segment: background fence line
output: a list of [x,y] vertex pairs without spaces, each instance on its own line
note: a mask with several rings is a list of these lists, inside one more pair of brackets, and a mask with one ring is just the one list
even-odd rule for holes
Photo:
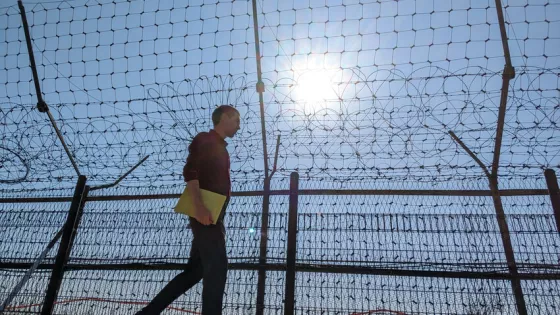
[[[321,261],[315,262],[306,261],[300,252],[291,264],[288,256],[275,258],[275,262],[263,264],[257,261],[243,263],[243,258],[233,256],[229,259],[237,262],[230,263],[230,270],[264,270],[268,272],[281,272],[306,273],[360,275],[370,275],[398,277],[503,280],[515,279],[519,281],[560,280],[558,264],[553,261],[549,264],[518,264],[522,271],[514,275],[507,271],[506,264],[470,266],[466,264],[447,265],[440,263],[428,264],[408,264],[402,261],[395,262],[391,265],[378,261],[347,263],[341,260],[336,264]],[[456,231],[453,225],[449,227],[445,225],[459,218],[476,221],[481,219],[491,223],[495,215],[443,214],[394,214],[390,213],[372,214],[357,213],[321,214],[310,213],[298,214],[296,198],[291,203],[289,214],[275,213],[271,216],[280,215],[289,237],[293,240],[286,243],[286,253],[291,252],[296,255],[297,249],[302,250],[301,244],[296,243],[302,232],[309,232],[313,221],[323,220],[336,222],[338,218],[349,217],[349,223],[362,219],[366,222],[378,222],[377,234],[381,231],[410,232],[415,231],[429,232],[425,225],[422,230],[418,222],[433,219],[443,222],[443,231],[434,230],[435,234],[450,229]],[[64,267],[66,271],[83,271],[104,270],[109,271],[172,270],[181,270],[187,267],[185,263],[160,262],[150,263],[105,263],[101,260],[97,262],[87,264],[75,262],[66,263]],[[176,199],[177,195],[145,196],[123,196],[83,197],[87,202],[114,201],[128,201],[136,199]],[[557,221],[558,217],[551,213],[547,215],[508,215],[510,222],[538,220]],[[51,308],[64,304],[94,302],[110,302],[112,300],[92,297],[57,301],[51,298],[50,303]],[[9,263],[0,263],[1,269],[28,269],[32,263]],[[361,192],[364,196],[376,196],[377,191],[337,191],[338,196],[343,195],[355,196]],[[304,195],[316,196],[320,195],[331,196],[335,191],[307,190]],[[272,193],[277,195],[300,194],[296,184],[292,184],[291,191],[277,191]],[[442,191],[416,191],[422,195],[445,196]],[[263,192],[249,192],[237,193],[233,192],[233,198],[247,196],[254,196]],[[285,287],[285,297],[295,296],[294,284]],[[458,195],[469,195],[490,196],[483,191],[474,192],[465,191]],[[526,196],[533,191],[511,191],[509,196]],[[40,264],[37,269],[48,270],[55,270],[55,264]],[[142,302],[112,301],[117,304],[142,305]],[[297,217],[299,224],[288,229],[288,221],[293,221]],[[375,233],[365,226],[353,228]],[[6,309],[14,311],[26,305],[19,306]],[[523,232],[513,227],[514,234]],[[291,308],[283,308],[284,313],[289,312]],[[541,195],[547,194],[548,190],[540,191]],[[65,202],[55,198],[53,202]],[[559,233],[549,229],[547,233]],[[388,224],[379,224],[380,219]],[[349,231],[353,230],[352,225],[348,225]],[[49,202],[46,198],[39,202]],[[43,306],[40,303],[32,306]],[[61,248],[57,257],[61,256]],[[291,181],[297,184],[297,179]],[[72,245],[64,247],[71,249]],[[290,303],[288,298],[284,303]],[[534,244],[540,247],[543,244]]]

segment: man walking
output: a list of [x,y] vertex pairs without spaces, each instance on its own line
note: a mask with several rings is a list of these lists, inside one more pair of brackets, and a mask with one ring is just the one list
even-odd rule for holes
[[[195,218],[189,217],[193,238],[189,260],[186,270],[180,273],[165,286],[147,306],[136,315],[154,315],[159,314],[170,304],[202,279],[203,283],[202,304],[202,315],[222,315],[222,306],[227,274],[227,259],[225,243],[225,228],[223,220],[231,189],[229,155],[226,148],[227,144],[225,138],[232,138],[240,128],[240,116],[238,111],[230,105],[222,105],[215,109],[212,115],[214,128],[208,132],[202,132],[195,136],[188,149],[189,153],[186,164],[183,170],[184,179],[189,189],[195,208]],[[200,188],[227,196],[226,202],[218,220],[213,224],[209,210],[202,203]]]

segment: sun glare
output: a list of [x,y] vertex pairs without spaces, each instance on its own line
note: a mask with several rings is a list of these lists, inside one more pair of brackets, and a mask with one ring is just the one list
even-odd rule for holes
[[297,77],[296,94],[296,99],[301,102],[314,104],[323,102],[334,97],[333,85],[332,82],[332,73],[325,70],[310,70],[303,73]]

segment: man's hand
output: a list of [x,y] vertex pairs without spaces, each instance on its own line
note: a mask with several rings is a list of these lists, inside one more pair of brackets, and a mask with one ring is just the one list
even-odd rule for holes
[[213,223],[210,211],[204,206],[198,206],[196,210],[196,215],[195,219],[200,223],[204,225],[209,225]]
[[211,214],[209,210],[204,206],[200,193],[199,180],[192,180],[187,182],[187,185],[189,193],[190,194],[196,209],[195,210],[195,219],[200,223],[204,225],[208,225],[213,224]]

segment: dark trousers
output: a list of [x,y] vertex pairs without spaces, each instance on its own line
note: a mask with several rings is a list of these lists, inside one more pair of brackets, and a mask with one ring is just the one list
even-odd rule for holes
[[148,305],[137,314],[140,315],[153,315],[160,314],[166,307],[196,284],[202,279],[203,281],[202,304],[202,315],[222,315],[222,310],[223,298],[227,274],[227,259],[225,243],[225,228],[221,220],[215,225],[204,226],[194,219],[190,218],[190,221],[193,234],[193,238],[189,261],[186,270],[180,273],[165,286]]

